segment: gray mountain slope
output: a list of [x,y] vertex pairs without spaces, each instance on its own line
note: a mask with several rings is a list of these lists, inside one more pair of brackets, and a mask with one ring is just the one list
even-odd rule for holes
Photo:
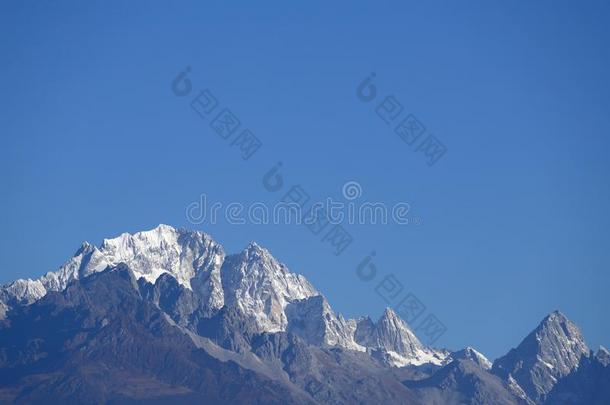
[[559,380],[549,394],[545,404],[548,405],[603,405],[610,404],[610,354],[606,349],[601,347],[596,354],[591,353],[588,357],[583,357],[576,371]]
[[[232,332],[228,337],[221,334],[210,336],[234,350],[233,342],[239,334],[252,352],[225,350],[211,342],[206,344],[198,334],[195,339],[154,303],[160,303],[180,321],[181,315],[171,297],[183,297],[181,287],[161,277],[155,285],[138,283],[126,265],[72,282],[63,292],[47,294],[44,298],[10,315],[0,327],[0,398],[9,402],[41,402],[48,397],[56,398],[58,403],[81,402],[93,403],[166,401],[179,403],[204,400],[208,403],[393,403],[402,404],[417,403],[405,387],[385,374],[383,365],[377,363],[364,353],[313,347],[295,335],[283,332],[259,335],[247,333],[257,328],[240,321],[243,316],[236,307],[225,307],[209,320],[210,329]],[[153,290],[162,284],[171,292],[165,297],[158,297]]]
[[285,370],[292,382],[303,389],[317,401],[324,404],[422,404],[413,394],[386,370],[383,364],[376,362],[365,353],[338,348],[332,349],[323,349],[306,344],[299,336],[282,332],[271,334],[266,333],[256,337],[252,344],[253,352],[266,361],[273,363]]
[[72,283],[62,293],[50,293],[35,303],[11,314],[0,326],[0,399],[5,402],[18,403],[122,403],[155,401],[181,403],[204,400],[209,403],[307,403],[313,401],[292,388],[240,367],[234,362],[219,361],[194,344],[192,340],[169,322],[159,309],[142,298],[132,271],[122,266]]
[[467,404],[478,405],[507,405],[526,404],[525,401],[512,394],[507,384],[497,377],[487,371],[478,364],[469,359],[457,359],[443,367],[430,377],[414,381],[404,381],[405,385],[416,394],[418,400],[426,404],[435,405]]

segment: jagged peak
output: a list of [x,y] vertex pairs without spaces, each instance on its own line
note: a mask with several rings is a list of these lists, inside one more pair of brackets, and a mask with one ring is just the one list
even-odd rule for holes
[[95,246],[87,241],[84,241],[79,248],[74,254],[73,257],[86,254],[93,252],[96,248]]
[[383,312],[382,314],[382,318],[385,317],[390,317],[388,318],[397,317],[396,313],[390,307],[386,307]]
[[548,340],[550,336],[564,336],[571,340],[585,341],[580,330],[577,325],[564,315],[561,311],[555,310],[543,318],[534,330],[525,338],[521,344],[522,345],[526,342],[535,340],[535,346],[541,346],[544,340]]
[[378,327],[382,325],[386,325],[392,329],[404,330],[411,334],[415,337],[409,326],[406,321],[401,318],[391,307],[385,307],[384,311],[379,319],[376,324]]
[[542,319],[542,320],[532,332],[525,337],[516,350],[522,348],[535,346],[539,347],[545,344],[546,340],[548,340],[552,337],[563,336],[569,339],[570,341],[577,340],[582,343],[584,342],[581,332],[577,325],[570,320],[562,313],[558,311],[554,311]]
[[260,245],[254,241],[251,241],[242,251],[240,254],[250,259],[266,258],[270,259],[275,260],[270,251]]
[[561,323],[570,322],[570,321],[563,313],[558,310],[554,310],[554,311],[547,315],[541,322],[542,325],[547,324],[553,322],[557,322]]
[[356,339],[359,344],[376,349],[381,349],[387,354],[390,364],[398,366],[403,366],[407,364],[421,364],[429,362],[440,362],[442,359],[422,344],[404,320],[390,308],[386,308],[377,322],[373,323],[368,317],[360,318],[357,324],[356,335]]
[[529,341],[535,341],[536,346],[541,347],[549,340],[556,337],[567,338],[573,345],[578,343],[584,346],[584,339],[580,330],[576,324],[569,319],[562,313],[560,311],[556,310],[545,317],[539,324],[524,340],[520,346]]
[[606,366],[606,365],[610,364],[610,351],[603,346],[601,344],[594,356],[596,360]]
[[[229,255],[227,258],[229,263],[236,261],[244,263],[241,267],[245,273],[252,273],[253,270],[258,277],[265,277],[269,276],[274,277],[293,277],[297,279],[299,283],[305,283],[309,285],[309,282],[300,274],[293,272],[283,263],[276,259],[270,251],[266,248],[261,246],[253,241],[248,244],[240,253]],[[313,291],[316,290],[310,285]]]

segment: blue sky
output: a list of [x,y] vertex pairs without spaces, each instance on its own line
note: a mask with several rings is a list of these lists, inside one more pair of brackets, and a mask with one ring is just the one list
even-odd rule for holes
[[[554,1],[512,3],[498,2],[307,2],[302,3],[186,2],[171,5],[158,2],[132,2],[128,4],[4,2],[0,7],[0,91],[0,141],[3,233],[0,245],[0,282],[39,275],[60,265],[85,240],[98,244],[104,238],[151,228],[163,223],[206,231],[234,252],[254,239],[318,287],[344,316],[379,316],[387,304],[374,292],[380,276],[392,274],[448,328],[436,344],[457,349],[471,344],[493,359],[517,344],[548,313],[558,308],[579,325],[591,347],[610,344],[609,248],[610,54],[610,5],[601,1],[581,3]],[[262,176],[279,160],[287,185],[299,184],[315,198],[340,197],[343,183],[357,180],[367,201],[408,202],[422,225],[348,225],[354,241],[340,257],[304,227],[279,225],[188,224],[184,209],[203,193],[218,202],[275,202],[279,197],[262,187]],[[189,107],[189,97],[175,97],[170,88],[173,79],[188,65],[194,92],[207,88],[264,143],[260,150],[247,162]],[[449,149],[433,167],[375,114],[375,105],[391,94]],[[357,265],[374,249],[378,280],[364,283],[354,275]],[[356,86],[373,71],[379,98],[367,104],[356,98]]]

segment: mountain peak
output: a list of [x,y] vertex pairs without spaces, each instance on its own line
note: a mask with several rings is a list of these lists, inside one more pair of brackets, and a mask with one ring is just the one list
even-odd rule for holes
[[[376,325],[381,325],[389,329],[404,332],[411,335],[415,336],[405,321],[399,316],[395,313],[393,309],[386,307],[383,312]],[[417,340],[417,338],[414,339]]]
[[359,318],[357,322],[355,334],[356,343],[380,351],[380,355],[389,364],[400,367],[411,364],[416,365],[426,363],[441,364],[445,357],[442,353],[426,347],[422,344],[411,330],[405,321],[390,308],[386,308],[376,324],[368,317]]
[[562,323],[570,321],[569,320],[563,313],[558,310],[554,310],[554,311],[547,315],[541,322],[541,324],[546,324],[554,322],[558,322]]
[[396,321],[401,321],[402,323],[402,319],[396,314],[392,308],[388,307],[387,306],[384,310],[380,319],[386,319]]
[[269,251],[252,242],[241,253],[227,256],[221,268],[222,285],[225,296],[225,303],[230,306],[236,306],[244,313],[252,317],[261,331],[284,331],[287,325],[286,306],[291,302],[318,295],[320,294],[303,276],[291,272],[288,268],[273,257]]
[[467,347],[459,351],[452,353],[451,357],[454,360],[463,359],[467,359],[471,360],[482,367],[483,369],[488,370],[492,368],[492,363],[481,353],[472,347],[468,345]]
[[208,235],[203,232],[179,230],[169,225],[161,224],[153,229],[132,234],[124,233],[115,238],[104,240],[100,249],[111,264],[122,261],[128,264],[137,276],[145,278],[149,282],[154,283],[161,274],[169,271],[180,283],[191,290],[191,281],[202,267],[208,270],[215,266],[219,268],[224,254],[222,247],[218,244]]
[[[328,402],[346,402],[345,392],[356,395],[351,402],[358,402],[358,397],[380,387],[375,381],[367,382],[369,374],[404,376],[417,379],[407,386],[403,380],[391,382],[398,388],[410,387],[434,398],[456,399],[479,398],[485,403],[510,403],[513,395],[530,404],[548,401],[565,377],[588,370],[596,373],[610,364],[610,353],[602,347],[591,357],[579,330],[562,312],[554,311],[547,315],[519,345],[494,363],[490,374],[490,362],[471,346],[453,353],[424,346],[400,315],[388,306],[374,323],[369,316],[348,320],[333,310],[328,300],[302,276],[292,272],[266,249],[251,241],[241,253],[225,256],[223,248],[203,232],[180,229],[161,224],[153,229],[104,240],[100,248],[85,241],[73,256],[56,271],[47,273],[37,280],[17,280],[0,288],[0,319],[8,318],[8,322],[0,322],[0,328],[11,328],[13,316],[23,317],[49,331],[50,341],[57,341],[57,331],[65,329],[63,319],[71,319],[86,331],[98,326],[105,339],[97,339],[97,332],[73,339],[61,346],[67,350],[76,349],[78,358],[91,346],[81,345],[82,339],[92,338],[91,345],[108,344],[108,359],[122,358],[115,353],[125,344],[124,335],[133,321],[154,314],[141,329],[154,328],[154,341],[161,331],[177,333],[160,347],[173,347],[178,338],[190,338],[197,348],[209,350],[224,363],[231,360],[275,378],[304,383],[318,394],[315,399],[331,398],[326,387],[345,386],[345,391]],[[36,362],[48,353],[48,345],[30,344],[39,340],[39,330],[32,326],[33,335],[26,340],[16,359]],[[166,352],[157,353],[154,347],[150,356],[163,369],[167,367]],[[84,316],[71,310],[62,312],[52,308],[66,308],[65,304],[77,304]],[[368,403],[394,403],[398,397],[371,399]],[[62,321],[48,323],[44,314],[61,315]],[[197,357],[189,345],[183,355],[186,360]],[[134,338],[138,348],[149,348],[148,341]],[[201,373],[192,372],[194,384],[199,384]],[[0,352],[12,353],[14,346],[4,345]],[[408,368],[385,373],[386,366]],[[11,330],[17,339],[22,339],[22,329]],[[29,304],[36,310],[11,310]],[[39,302],[50,291],[62,291]],[[185,379],[179,369],[173,381]],[[127,309],[131,308],[133,318],[124,318]],[[345,369],[356,374],[343,374]],[[575,386],[583,386],[577,378]]]
[[249,260],[261,260],[259,259],[265,260],[269,258],[273,258],[269,250],[252,241],[242,250],[241,254],[245,256]]
[[95,246],[86,241],[84,241],[79,248],[74,254],[73,257],[78,256],[84,254],[91,253],[95,248]]
[[565,376],[578,367],[581,358],[588,355],[589,350],[578,327],[559,311],[555,311],[545,317],[535,329],[514,349],[493,363],[493,371],[506,379],[510,374],[533,401],[540,401],[552,388],[557,380]]
[[597,352],[595,353],[594,357],[601,363],[607,366],[610,362],[610,351],[603,346],[600,345]]

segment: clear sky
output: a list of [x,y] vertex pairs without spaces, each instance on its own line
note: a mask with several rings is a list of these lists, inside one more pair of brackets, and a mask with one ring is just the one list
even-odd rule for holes
[[[457,349],[471,344],[493,359],[514,346],[548,313],[558,308],[581,327],[590,346],[610,345],[609,159],[610,145],[610,7],[606,1],[476,2],[255,2],[125,2],[58,2],[6,1],[0,7],[0,171],[2,228],[0,246],[0,283],[55,269],[86,240],[98,245],[103,238],[151,228],[161,223],[207,231],[231,252],[240,251],[251,239],[270,249],[275,256],[306,277],[326,295],[335,309],[349,317],[367,314],[377,319],[387,304],[374,291],[381,276],[392,274],[448,328],[435,344]],[[358,181],[366,201],[408,202],[421,225],[346,225],[354,240],[341,256],[302,226],[271,225],[189,224],[184,209],[204,192],[213,202],[275,202],[280,196],[262,187],[262,176],[279,160],[286,185],[301,184],[313,198],[339,197],[346,181]],[[243,161],[238,152],[189,107],[190,96],[177,98],[171,90],[172,79],[189,65],[193,92],[207,89],[264,143],[251,159]],[[427,166],[424,155],[402,141],[375,113],[376,104],[391,94],[449,149],[434,166]],[[357,265],[374,249],[379,279],[365,283],[354,275]],[[378,99],[366,104],[356,97],[356,86],[373,71]]]

